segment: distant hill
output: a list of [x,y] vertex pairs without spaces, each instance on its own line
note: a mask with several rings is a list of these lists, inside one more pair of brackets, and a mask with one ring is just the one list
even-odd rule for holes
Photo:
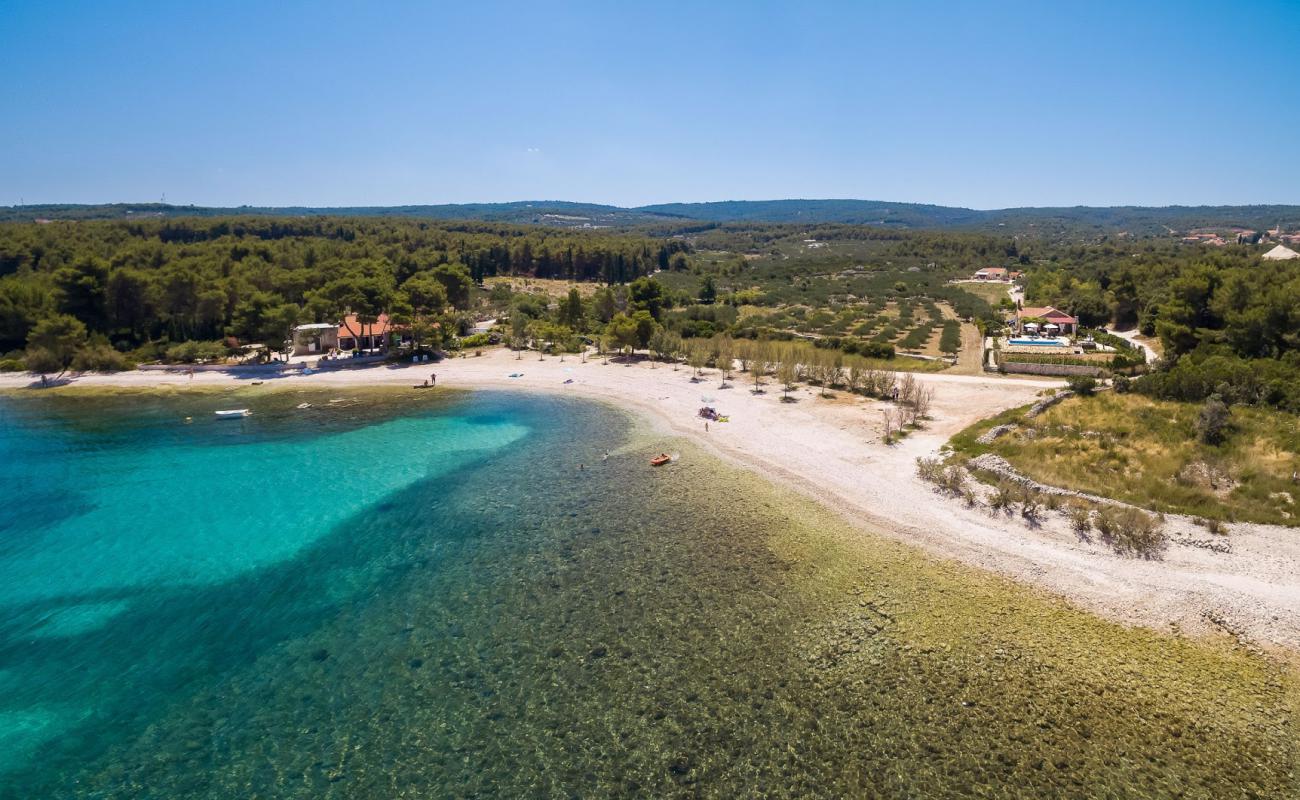
[[1199,228],[1229,229],[1236,227],[1261,230],[1281,224],[1288,230],[1300,229],[1300,209],[1299,205],[1124,207],[1026,207],[985,211],[934,205],[855,200],[779,200],[664,204],[639,207],[637,211],[712,222],[830,223],[894,225],[912,228],[986,230],[1010,229],[1018,233],[1059,234],[1157,236]]
[[931,205],[859,200],[796,200],[734,201],[662,204],[639,207],[637,211],[689,219],[719,222],[792,223],[833,223],[887,225],[934,228],[964,227],[978,224],[982,212],[969,209]]
[[670,221],[676,217],[605,205],[559,201],[521,201],[502,203],[389,206],[323,207],[258,207],[254,206],[222,207],[184,206],[156,203],[127,203],[96,205],[59,204],[0,207],[0,221],[70,220],[197,217],[242,215],[261,216],[337,216],[382,217],[386,216],[419,217],[446,220],[466,220],[530,224],[548,224],[580,227],[584,225],[621,226]]
[[658,226],[741,223],[864,224],[923,229],[956,229],[1070,239],[1088,239],[1125,234],[1136,237],[1166,236],[1201,228],[1228,230],[1233,228],[1266,229],[1280,224],[1288,230],[1300,230],[1300,205],[1124,207],[1035,207],[983,210],[922,204],[842,199],[789,199],[785,200],[658,204],[632,208],[562,201],[525,201],[504,203],[341,207],[206,207],[159,204],[52,205],[0,207],[0,221],[123,219],[242,215],[271,216],[397,216],[575,227]]

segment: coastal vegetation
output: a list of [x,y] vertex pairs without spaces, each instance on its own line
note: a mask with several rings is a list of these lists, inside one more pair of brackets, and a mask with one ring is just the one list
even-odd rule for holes
[[[1022,268],[1028,302],[1053,304],[1077,316],[1105,353],[1060,355],[1017,352],[1004,360],[1050,365],[1095,366],[1123,375],[1122,389],[1157,399],[1202,403],[1215,396],[1227,406],[1267,406],[1300,412],[1300,282],[1283,262],[1261,262],[1255,245],[1230,246],[1213,253],[1163,238],[1068,244],[1033,237],[844,224],[780,224],[758,221],[693,224],[677,219],[629,228],[582,229],[377,217],[214,217],[0,224],[0,370],[114,370],[149,361],[191,363],[280,350],[296,324],[336,321],[350,311],[362,325],[385,314],[412,333],[418,347],[436,351],[498,343],[562,355],[594,348],[648,353],[661,360],[690,360],[689,349],[709,348],[703,363],[712,363],[717,336],[770,348],[786,342],[817,362],[813,347],[894,371],[939,370],[955,361],[979,365],[978,334],[999,328],[1010,297],[998,286],[953,282],[992,262]],[[1132,326],[1160,340],[1163,359],[1148,368],[1139,349],[1101,329],[1108,325]],[[477,322],[496,319],[493,331],[472,330]]]
[[[979,468],[968,470],[965,459],[917,458],[917,476],[943,494],[963,500],[968,508],[984,506],[995,516],[1010,516],[1017,513],[1031,527],[1039,527],[1048,513],[1062,513],[1069,519],[1071,530],[1086,540],[1095,529],[1100,539],[1118,554],[1152,558],[1163,552],[1168,540],[1161,519],[1141,509],[1129,506],[1122,507],[1077,496],[1066,499],[1060,494],[1031,484],[1011,480],[1004,476],[987,475]],[[986,488],[980,489],[972,479],[985,478]]]
[[[1105,392],[1094,396],[1069,398],[1030,420],[1025,418],[1024,409],[1014,409],[970,427],[950,440],[954,451],[963,459],[991,452],[1002,457],[1019,472],[1044,484],[1111,498],[1143,508],[1225,522],[1253,522],[1300,526],[1300,485],[1295,478],[1300,467],[1300,433],[1291,414],[1263,407],[1229,407],[1216,397],[1202,404],[1159,400],[1140,395]],[[980,441],[981,435],[998,426],[1010,426],[992,441]]]
[[[726,335],[741,340],[809,343],[854,357],[890,362],[898,370],[944,368],[938,357],[960,349],[960,318],[990,317],[987,303],[947,283],[954,271],[1012,245],[974,235],[885,232],[849,226],[740,226],[687,237],[647,229],[576,231],[482,223],[434,223],[401,219],[215,217],[195,219],[0,225],[0,366],[7,368],[113,370],[156,359],[184,363],[248,355],[248,346],[263,345],[262,358],[281,349],[296,324],[337,321],[349,312],[364,326],[385,315],[411,331],[420,347],[449,349],[465,345],[474,321],[494,317],[501,323],[493,341],[563,353],[606,343],[629,352],[652,349],[649,341],[661,330],[690,341]],[[43,324],[63,332],[58,341],[32,334]],[[904,349],[924,358],[895,358]]]
[[79,353],[88,368],[111,368],[165,356],[169,347],[186,342],[264,343],[279,349],[297,323],[336,320],[350,311],[364,324],[386,313],[413,326],[434,347],[445,333],[468,333],[464,315],[476,298],[475,284],[490,275],[518,273],[574,281],[627,282],[666,266],[683,244],[622,232],[571,232],[545,228],[471,223],[439,224],[407,220],[218,218],[161,220],[0,225],[0,352],[10,361],[30,357],[41,367],[69,360],[46,353],[48,337],[34,343],[30,337],[41,323],[60,317],[59,350]]

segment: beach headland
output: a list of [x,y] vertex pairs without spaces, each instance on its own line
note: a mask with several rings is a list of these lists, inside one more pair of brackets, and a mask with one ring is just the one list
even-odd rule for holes
[[[1032,526],[1017,517],[996,516],[940,496],[916,476],[915,459],[935,455],[951,435],[979,420],[1032,401],[1044,390],[1061,386],[1061,382],[942,374],[917,375],[917,379],[935,391],[930,421],[894,445],[882,442],[882,417],[891,404],[839,392],[827,397],[814,388],[801,387],[784,403],[779,386],[771,380],[756,393],[751,381],[735,379],[723,387],[715,370],[693,383],[690,369],[639,361],[545,357],[499,350],[433,364],[378,367],[279,377],[154,371],[80,376],[58,392],[104,389],[254,389],[376,386],[409,391],[436,373],[437,388],[501,389],[562,394],[607,402],[635,413],[662,435],[686,437],[709,451],[819,501],[858,527],[915,545],[935,555],[979,567],[1056,596],[1108,618],[1169,632],[1229,634],[1262,649],[1292,654],[1300,650],[1300,541],[1293,530],[1259,525],[1234,525],[1230,554],[1178,545],[1180,520],[1170,520],[1175,539],[1159,559],[1117,556],[1101,543],[1079,540],[1062,520]],[[33,384],[30,376],[0,376],[0,389],[20,389]],[[705,404],[729,419],[707,425],[696,413]]]

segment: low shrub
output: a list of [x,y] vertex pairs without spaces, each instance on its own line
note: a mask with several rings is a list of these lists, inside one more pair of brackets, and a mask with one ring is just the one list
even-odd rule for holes
[[1227,435],[1231,420],[1231,412],[1227,405],[1217,396],[1211,396],[1206,400],[1199,413],[1196,422],[1196,430],[1198,438],[1203,444],[1214,445],[1222,444]]
[[918,477],[927,482],[938,485],[942,478],[943,470],[943,465],[941,460],[936,458],[926,458],[918,457],[916,461]]
[[1096,391],[1097,385],[1096,379],[1090,376],[1070,376],[1067,381],[1068,387],[1077,395],[1085,397],[1093,395]]
[[230,352],[223,341],[188,341],[169,346],[165,352],[165,360],[174,363],[194,363],[200,361],[209,361],[223,358]]
[[1027,521],[1032,524],[1037,523],[1041,517],[1042,508],[1041,493],[1034,490],[1026,490],[1023,494],[1021,501],[1021,516]]
[[27,370],[27,364],[23,360],[15,358],[5,358],[0,360],[0,372],[21,372]]
[[1225,535],[1229,532],[1227,526],[1222,520],[1205,518],[1195,518],[1194,523],[1203,527],[1209,532],[1216,535]]
[[1113,536],[1118,527],[1118,523],[1116,509],[1110,506],[1105,506],[1097,511],[1094,520],[1094,524],[1097,530],[1102,537],[1108,540]]
[[1086,534],[1091,531],[1093,526],[1092,515],[1092,510],[1088,504],[1080,502],[1069,506],[1068,515],[1071,526],[1075,531],[1082,534]]
[[1001,511],[1005,512],[1010,510],[1016,501],[1017,495],[1016,487],[1008,483],[1004,482],[998,484],[995,488],[994,492],[990,499],[990,509],[994,511]]
[[132,369],[135,365],[127,356],[115,349],[104,340],[91,342],[76,353],[70,366],[75,371],[117,372]]
[[950,466],[943,470],[939,480],[939,485],[942,490],[949,494],[956,496],[960,496],[967,487],[967,480],[965,472],[962,468],[955,466]]
[[1105,541],[1119,554],[1152,557],[1163,549],[1167,541],[1163,525],[1155,516],[1134,508],[1117,508],[1108,506],[1101,509],[1096,516],[1096,526]]
[[34,373],[50,373],[63,371],[64,363],[52,352],[43,348],[29,348],[26,354],[25,361],[27,369]]
[[472,335],[460,338],[458,341],[460,348],[469,349],[487,346],[491,343],[489,333],[478,333]]

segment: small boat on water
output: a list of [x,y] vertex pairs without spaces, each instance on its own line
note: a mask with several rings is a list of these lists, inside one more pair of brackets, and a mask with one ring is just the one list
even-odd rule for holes
[[214,412],[217,417],[221,419],[229,419],[246,417],[250,415],[251,411],[246,408],[242,409],[218,410]]
[[650,464],[656,467],[664,465],[672,461],[671,457],[666,454],[662,453],[650,459]]

